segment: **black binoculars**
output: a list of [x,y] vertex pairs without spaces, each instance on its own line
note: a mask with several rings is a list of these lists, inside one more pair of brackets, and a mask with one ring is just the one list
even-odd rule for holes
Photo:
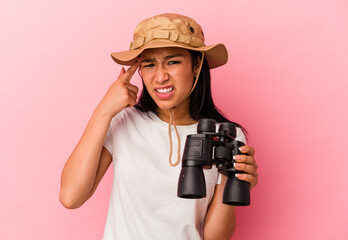
[[250,190],[248,182],[239,180],[235,176],[236,173],[245,173],[235,169],[233,164],[235,161],[232,156],[243,154],[238,150],[244,143],[236,140],[236,126],[229,122],[221,123],[216,133],[216,122],[212,119],[199,119],[197,127],[197,134],[188,135],[186,140],[182,162],[182,167],[179,178],[177,197],[183,198],[194,199],[206,197],[206,187],[205,180],[202,168],[211,168],[214,163],[219,173],[226,175],[227,179],[225,185],[223,195],[223,203],[228,205],[243,206],[250,205]]

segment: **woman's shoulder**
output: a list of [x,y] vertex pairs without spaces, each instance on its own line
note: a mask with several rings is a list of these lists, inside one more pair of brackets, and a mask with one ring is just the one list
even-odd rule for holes
[[134,107],[124,108],[118,115],[115,115],[120,117],[118,118],[130,118],[139,117],[143,115],[144,113],[141,112]]
[[140,111],[133,107],[129,107],[124,109],[112,118],[110,125],[112,126],[119,125],[139,124],[141,122],[147,121],[150,119],[148,115],[147,114]]

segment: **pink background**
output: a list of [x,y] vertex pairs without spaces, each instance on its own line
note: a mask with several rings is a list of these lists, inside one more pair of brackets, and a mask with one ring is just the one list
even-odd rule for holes
[[[257,1],[235,0],[216,1],[206,0],[195,1],[179,0],[164,3],[158,0],[128,1],[54,0],[50,1],[36,0],[26,1],[0,0],[0,108],[1,112],[0,137],[1,166],[0,171],[1,196],[0,201],[0,239],[78,239],[93,240],[102,238],[111,188],[112,172],[110,167],[94,196],[80,208],[75,210],[65,209],[58,201],[61,170],[80,137],[94,109],[118,74],[121,68],[110,59],[109,52],[127,49],[135,26],[142,19],[164,12],[174,12],[191,16],[203,26],[207,44],[224,42],[229,50],[230,59],[227,65],[212,71],[214,98],[217,104],[231,119],[244,125],[249,132],[249,144],[256,148],[256,159],[259,166],[259,184],[252,192],[252,206],[238,208],[238,226],[233,239],[263,239],[267,240],[314,239],[348,239],[348,184],[347,175],[348,163],[346,154],[348,135],[347,91],[348,87],[348,2],[344,0],[301,0],[283,1],[269,0]],[[140,84],[138,76],[132,82]]]

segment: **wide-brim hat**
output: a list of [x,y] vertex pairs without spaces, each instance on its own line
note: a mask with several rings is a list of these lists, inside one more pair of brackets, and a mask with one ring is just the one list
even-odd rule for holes
[[115,62],[122,65],[131,65],[135,63],[138,57],[144,50],[148,49],[168,47],[177,47],[196,51],[203,52],[210,68],[214,68],[225,64],[228,59],[228,55],[226,47],[222,43],[206,46],[204,42],[204,35],[201,26],[197,23],[193,19],[183,15],[167,13],[155,16],[144,20],[136,27],[130,47],[128,51],[114,52],[111,55]]

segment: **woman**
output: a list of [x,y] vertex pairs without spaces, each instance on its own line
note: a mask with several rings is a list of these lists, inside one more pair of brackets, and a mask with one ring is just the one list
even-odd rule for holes
[[[179,164],[183,150],[183,144],[187,135],[196,133],[198,118],[212,118],[219,122],[229,121],[221,115],[214,105],[211,97],[209,68],[221,66],[227,62],[227,51],[223,44],[205,46],[202,29],[193,19],[177,14],[163,14],[142,21],[137,27],[134,33],[134,38],[129,51],[113,53],[112,57],[117,63],[131,66],[126,72],[123,67],[118,78],[111,86],[95,110],[80,140],[63,169],[60,196],[61,203],[68,208],[78,208],[92,196],[107,169],[113,160],[114,179],[103,240],[119,239],[230,239],[235,229],[235,206],[222,204],[222,192],[224,188],[226,177],[217,173],[216,168],[204,170],[208,195],[201,199],[183,199],[177,197],[177,189],[178,179],[181,168]],[[254,159],[254,149],[250,146],[244,146],[241,150],[245,155],[237,155],[235,168],[247,172],[236,177],[249,183],[251,190],[257,183],[257,166]],[[143,80],[143,91],[137,104],[137,97],[138,88],[129,82],[137,69]],[[246,141],[241,128],[237,123],[237,140]],[[176,138],[172,139],[171,131],[176,131]]]

